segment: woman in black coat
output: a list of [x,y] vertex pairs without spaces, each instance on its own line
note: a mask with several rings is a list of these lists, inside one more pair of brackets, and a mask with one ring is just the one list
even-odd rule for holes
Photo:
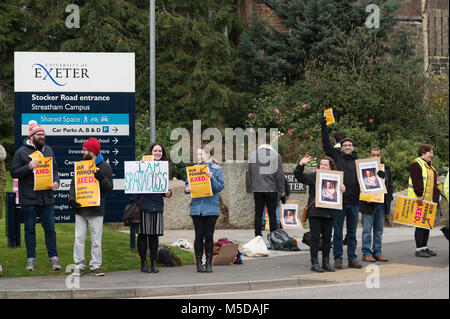
[[[311,237],[310,251],[311,257],[312,271],[321,272],[325,271],[333,272],[334,270],[330,264],[330,257],[331,243],[333,224],[335,213],[335,209],[321,208],[315,207],[315,203],[310,204],[315,198],[316,173],[306,174],[304,172],[304,166],[313,159],[308,155],[301,159],[294,172],[294,174],[298,181],[309,186],[309,192],[308,205],[310,205],[308,211],[308,218],[310,227]],[[322,170],[336,170],[336,165],[332,158],[326,156],[320,159],[318,168]],[[318,254],[321,236],[322,238],[322,269],[320,266],[318,260]],[[341,183],[340,191],[345,193],[345,187]]]
[[[159,272],[157,265],[157,254],[159,241],[158,237],[163,235],[163,214],[164,204],[163,197],[171,198],[172,194],[172,189],[165,193],[143,194],[135,195],[133,200],[139,202],[139,206],[141,210],[141,220],[139,224],[135,225],[135,231],[138,235],[137,242],[137,246],[141,261],[141,272]],[[146,155],[153,155],[155,161],[168,161],[166,153],[162,145],[156,142],[150,145]],[[150,251],[151,268],[150,270],[146,259],[148,247]]]

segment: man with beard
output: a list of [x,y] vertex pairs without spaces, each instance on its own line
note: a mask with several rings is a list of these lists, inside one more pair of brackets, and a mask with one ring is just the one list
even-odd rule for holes
[[[25,239],[27,254],[27,263],[25,269],[33,272],[36,262],[36,235],[35,230],[36,216],[39,216],[45,235],[45,239],[48,255],[50,259],[50,265],[53,270],[60,270],[61,267],[58,261],[56,238],[56,234],[54,224],[54,197],[53,192],[59,188],[59,178],[57,170],[57,166],[52,148],[45,144],[45,134],[44,129],[33,120],[29,122],[29,133],[28,138],[24,140],[23,145],[14,154],[11,170],[11,177],[18,178],[19,186],[19,202],[24,217]],[[52,157],[53,167],[53,183],[50,190],[34,191],[34,170],[37,166],[39,161],[36,159],[32,159],[29,155],[37,151],[39,151],[43,157]]]
[[102,262],[102,254],[101,247],[103,224],[105,199],[106,193],[113,190],[112,170],[109,164],[105,162],[100,151],[100,143],[97,139],[90,137],[83,145],[82,153],[83,155],[83,160],[94,160],[96,169],[94,176],[97,180],[100,186],[100,206],[82,207],[76,202],[75,181],[73,178],[72,180],[69,193],[69,204],[75,213],[75,230],[74,255],[75,269],[73,275],[80,276],[84,274],[84,269],[86,265],[85,258],[85,246],[86,236],[88,225],[90,229],[91,249],[91,259],[89,265],[91,275],[98,276],[105,276],[101,268]]
[[349,138],[345,138],[340,141],[341,149],[333,148],[330,143],[329,132],[325,117],[321,121],[321,131],[323,148],[327,156],[331,157],[336,163],[337,170],[344,172],[344,183],[346,190],[343,195],[343,207],[341,211],[337,209],[333,227],[333,252],[335,263],[334,268],[339,269],[343,269],[343,239],[342,241],[344,220],[346,220],[347,232],[348,239],[347,244],[348,268],[361,268],[362,266],[357,260],[356,250],[357,244],[356,236],[359,214],[359,196],[360,190],[356,170],[355,160],[359,159],[355,149],[353,140]]

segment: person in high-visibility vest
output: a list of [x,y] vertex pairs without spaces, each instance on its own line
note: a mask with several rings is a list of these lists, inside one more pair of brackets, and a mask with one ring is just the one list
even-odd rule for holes
[[[438,175],[437,172],[431,164],[431,160],[434,154],[434,146],[427,144],[422,144],[419,148],[418,153],[419,157],[415,159],[410,168],[410,175],[408,189],[408,197],[415,198],[418,204],[422,204],[424,200],[436,203],[439,205],[439,199],[440,193],[437,184]],[[416,227],[415,231],[416,251],[415,255],[418,257],[427,257],[436,256],[436,253],[429,249],[427,245],[430,230]]]
[[444,194],[448,202],[449,200],[449,172],[448,170],[444,184]]

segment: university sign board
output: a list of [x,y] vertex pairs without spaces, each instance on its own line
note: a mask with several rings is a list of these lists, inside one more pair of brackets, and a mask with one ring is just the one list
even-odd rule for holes
[[15,122],[15,150],[23,145],[23,141],[28,137],[29,121],[34,119],[46,132],[46,144],[53,148],[60,180],[60,189],[54,193],[55,199],[55,221],[60,222],[74,222],[74,213],[68,205],[69,187],[74,174],[74,163],[83,160],[81,152],[83,143],[90,137],[94,137],[101,142],[101,153],[106,161],[111,165],[113,173],[114,189],[107,197],[105,212],[105,222],[121,221],[123,209],[128,202],[128,196],[124,194],[124,161],[135,161],[135,57],[134,53],[72,52],[14,52]]

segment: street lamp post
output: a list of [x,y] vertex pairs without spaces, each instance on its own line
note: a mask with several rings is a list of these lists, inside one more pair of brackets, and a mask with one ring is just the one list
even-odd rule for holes
[[150,66],[149,64],[150,72],[150,130],[150,143],[155,142],[155,0],[150,0]]

